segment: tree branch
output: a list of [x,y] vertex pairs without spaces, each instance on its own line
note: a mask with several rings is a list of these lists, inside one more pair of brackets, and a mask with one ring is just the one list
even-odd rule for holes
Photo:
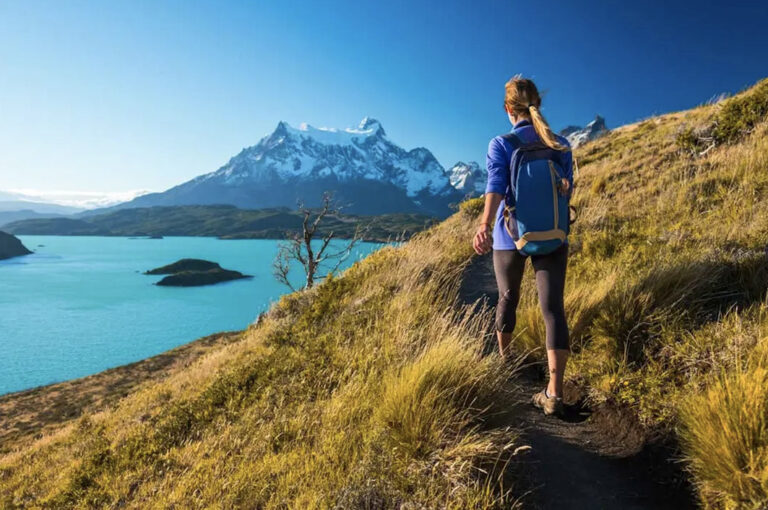
[[335,238],[335,234],[332,230],[323,236],[319,248],[315,251],[312,246],[312,242],[315,238],[322,222],[330,215],[338,215],[340,209],[332,198],[332,193],[327,191],[323,193],[321,208],[317,209],[307,208],[302,200],[297,200],[298,208],[302,216],[302,233],[286,232],[286,240],[279,244],[278,253],[273,264],[273,273],[279,282],[283,283],[293,290],[297,290],[289,283],[288,276],[292,261],[298,261],[301,265],[306,277],[305,287],[312,287],[321,262],[332,260],[337,260],[330,272],[334,274],[348,257],[354,247],[363,238],[363,233],[369,229],[370,225],[362,227],[361,222],[357,224],[353,238],[344,248],[336,251],[331,250],[331,241]]

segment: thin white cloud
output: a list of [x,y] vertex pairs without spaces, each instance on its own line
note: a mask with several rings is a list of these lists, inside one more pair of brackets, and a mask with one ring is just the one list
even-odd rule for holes
[[25,188],[21,189],[0,190],[4,194],[11,194],[15,199],[20,201],[39,202],[86,209],[90,209],[109,206],[128,201],[132,199],[151,192],[146,190],[134,190],[118,192],[80,191],[50,190],[41,190]]

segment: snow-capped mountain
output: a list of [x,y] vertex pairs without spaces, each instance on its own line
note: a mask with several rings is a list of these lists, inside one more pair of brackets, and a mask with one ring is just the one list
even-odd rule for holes
[[295,207],[299,198],[309,207],[319,204],[323,191],[333,191],[337,200],[346,205],[345,212],[360,214],[376,214],[392,212],[418,212],[441,216],[450,214],[449,204],[464,196],[451,185],[449,175],[429,150],[422,148],[406,150],[389,140],[381,124],[374,119],[365,117],[357,127],[345,129],[317,128],[304,124],[295,129],[285,122],[279,122],[274,131],[253,146],[244,149],[216,171],[202,175],[164,192],[145,195],[117,207],[142,207],[158,205],[186,205],[229,204],[248,209],[280,206]]
[[565,136],[569,141],[572,147],[575,148],[588,142],[598,138],[606,134],[610,131],[606,126],[604,117],[597,115],[595,119],[584,127],[574,126],[569,126],[560,131],[560,135]]
[[477,162],[472,161],[468,163],[458,162],[448,170],[449,180],[452,187],[461,192],[466,196],[478,196],[484,193],[485,189],[487,175],[485,170],[483,170]]

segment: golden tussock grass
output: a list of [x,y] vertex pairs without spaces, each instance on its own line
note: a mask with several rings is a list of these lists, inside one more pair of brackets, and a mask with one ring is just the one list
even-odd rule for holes
[[[703,505],[714,508],[764,508],[768,503],[768,460],[765,423],[768,416],[765,393],[768,358],[764,357],[768,307],[768,106],[768,79],[719,104],[646,120],[628,129],[618,130],[576,152],[581,168],[573,201],[582,213],[573,233],[566,296],[574,350],[570,377],[588,388],[594,403],[609,402],[635,415],[653,433],[678,438]],[[536,314],[523,312],[524,328],[535,332],[525,345],[542,344],[543,332]],[[535,293],[528,289],[522,307],[535,308]]]
[[768,386],[768,368],[762,364],[722,375],[705,391],[694,396],[682,406],[681,418],[684,425],[681,434],[691,461],[691,468],[697,479],[705,506],[731,508],[764,508],[764,504],[768,499],[768,400],[765,391]]

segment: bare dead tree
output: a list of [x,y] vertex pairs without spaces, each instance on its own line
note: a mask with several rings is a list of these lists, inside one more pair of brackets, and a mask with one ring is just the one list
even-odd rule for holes
[[299,210],[303,217],[301,233],[297,232],[287,232],[286,239],[278,244],[278,252],[273,264],[273,273],[276,279],[287,286],[292,290],[297,290],[289,280],[288,275],[294,263],[300,264],[306,276],[304,288],[311,288],[317,279],[322,279],[325,275],[317,275],[322,262],[334,262],[333,266],[329,269],[328,274],[334,274],[349,255],[356,244],[362,240],[367,228],[360,224],[356,225],[355,232],[351,239],[340,249],[329,248],[335,236],[334,231],[330,230],[321,238],[319,247],[313,248],[312,243],[318,236],[318,229],[324,218],[340,214],[340,208],[333,200],[332,193],[324,192],[320,208],[312,209],[304,206],[303,202],[299,202]]

